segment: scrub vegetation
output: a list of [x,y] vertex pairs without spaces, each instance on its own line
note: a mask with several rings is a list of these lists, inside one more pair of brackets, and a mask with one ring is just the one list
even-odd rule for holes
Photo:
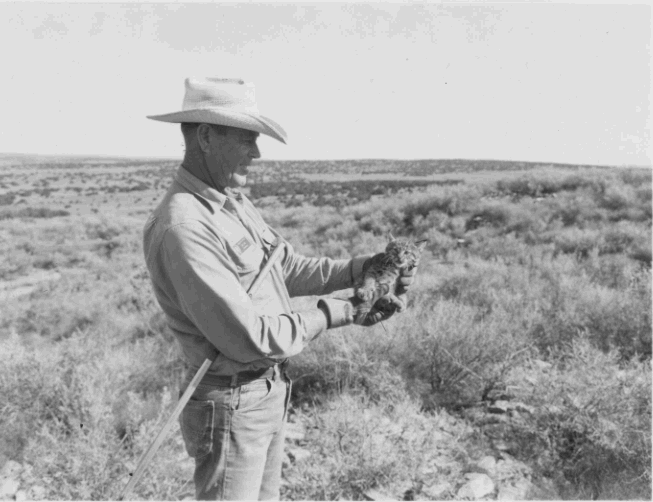
[[[248,191],[266,219],[304,255],[341,258],[385,248],[387,234],[429,240],[409,300],[409,311],[373,328],[349,327],[325,333],[291,362],[293,405],[289,418],[308,432],[297,442],[310,456],[291,458],[284,470],[283,499],[363,499],[372,490],[405,500],[460,498],[465,476],[480,458],[488,455],[520,461],[533,485],[549,489],[531,498],[598,499],[651,499],[651,169],[458,161],[260,162]],[[0,170],[0,466],[9,459],[27,465],[48,499],[115,499],[174,406],[184,366],[151,291],[141,251],[141,230],[147,215],[168,186],[176,162],[77,159],[6,159]],[[192,464],[175,429],[157,455],[132,496],[142,499],[180,499],[193,494]],[[315,298],[293,299],[298,310],[315,304]]]

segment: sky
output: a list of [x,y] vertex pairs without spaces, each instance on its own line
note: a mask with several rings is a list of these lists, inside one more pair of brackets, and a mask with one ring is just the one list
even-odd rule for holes
[[279,122],[290,135],[287,146],[263,135],[258,143],[264,159],[350,159],[359,158],[428,159],[464,158],[616,165],[650,165],[651,8],[648,4],[522,3],[262,3],[64,3],[0,2],[0,41],[2,52],[0,152],[182,158],[183,144],[178,125],[147,120],[145,116],[181,111],[185,77],[239,77],[254,83],[260,113]]

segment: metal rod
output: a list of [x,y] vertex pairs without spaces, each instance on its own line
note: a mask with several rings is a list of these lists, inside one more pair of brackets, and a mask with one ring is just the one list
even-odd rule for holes
[[[202,379],[214,361],[206,359],[200,367],[184,392],[172,413],[150,446],[141,457],[134,472],[130,474],[131,478],[118,498],[121,502],[128,495],[144,473],[152,458],[156,453],[180,415]],[[248,294],[251,298],[261,285],[263,280],[283,253],[285,244],[281,241],[276,247],[261,271],[252,283],[248,289]]]

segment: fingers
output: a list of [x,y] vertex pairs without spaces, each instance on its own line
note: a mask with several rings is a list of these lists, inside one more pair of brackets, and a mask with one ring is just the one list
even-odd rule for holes
[[407,307],[407,297],[405,293],[403,293],[395,297],[396,302],[397,306],[397,312],[401,313],[405,311]]
[[417,269],[417,265],[416,265],[409,269],[404,269],[401,274],[401,277],[414,277],[416,274]]
[[402,312],[406,309],[406,298],[405,294],[398,296],[391,294],[384,297],[385,301],[385,305],[384,309],[387,311],[395,312],[393,311]]

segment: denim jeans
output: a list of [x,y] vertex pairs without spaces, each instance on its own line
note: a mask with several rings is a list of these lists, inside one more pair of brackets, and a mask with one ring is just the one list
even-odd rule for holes
[[181,429],[188,454],[195,459],[194,481],[198,500],[278,500],[284,451],[285,421],[292,383],[276,370],[272,377],[259,379],[238,387],[220,387],[201,383],[180,416]]

